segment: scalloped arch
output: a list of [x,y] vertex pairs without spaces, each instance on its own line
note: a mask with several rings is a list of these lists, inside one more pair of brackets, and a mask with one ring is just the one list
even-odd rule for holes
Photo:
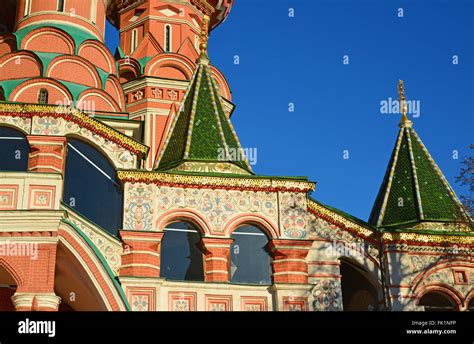
[[118,61],[119,67],[119,71],[120,81],[122,84],[137,78],[141,76],[141,68],[140,64],[136,60],[132,58],[127,58],[129,59],[122,59]]
[[107,79],[106,82],[105,88],[105,92],[113,97],[116,101],[121,110],[125,110],[125,96],[119,80],[116,76],[111,74]]
[[37,55],[32,52],[26,51],[18,51],[7,54],[0,58],[0,80],[20,79],[27,78],[41,77],[43,73],[43,66],[41,61]]
[[46,78],[35,78],[26,81],[17,86],[10,94],[9,100],[14,102],[29,103],[37,103],[37,98],[39,90],[43,88],[47,89],[49,93],[48,102],[50,104],[56,104],[67,105],[72,104],[73,100],[72,94],[69,91],[64,85],[54,79]]
[[106,92],[102,90],[98,89],[89,89],[82,92],[79,96],[77,100],[77,108],[82,109],[90,109],[89,104],[85,102],[90,102],[94,105],[94,109],[98,111],[111,112],[121,112],[120,106],[117,103],[113,97]]
[[117,71],[114,58],[108,49],[101,42],[94,40],[85,40],[80,46],[78,50],[78,55],[84,58],[89,61],[94,61],[94,64],[106,72],[110,74],[116,74]]
[[81,57],[77,56],[68,55],[66,56],[59,56],[52,60],[45,75],[51,78],[83,85],[100,89],[102,89],[102,82],[97,71],[92,63]]
[[17,45],[16,38],[17,37],[12,34],[2,34],[4,35],[0,35],[0,57],[1,57],[7,54],[17,51]]
[[42,27],[33,30],[26,35],[21,42],[21,49],[26,50],[41,52],[64,54],[69,54],[73,55],[75,52],[75,43],[71,36],[64,31],[60,29],[52,27]]
[[172,79],[187,80],[191,80],[195,68],[195,64],[190,60],[182,56],[175,54],[160,54],[155,57],[148,62],[145,68],[145,75]]

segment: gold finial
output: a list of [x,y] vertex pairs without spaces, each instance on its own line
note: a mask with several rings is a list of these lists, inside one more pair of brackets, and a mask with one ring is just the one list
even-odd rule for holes
[[201,27],[200,42],[200,57],[203,58],[207,58],[207,49],[209,30],[209,26],[210,18],[208,15],[204,15]]
[[407,104],[404,91],[404,84],[403,80],[399,80],[398,85],[398,89],[400,106],[400,110],[402,114],[402,118],[400,124],[407,124],[411,123],[407,116]]

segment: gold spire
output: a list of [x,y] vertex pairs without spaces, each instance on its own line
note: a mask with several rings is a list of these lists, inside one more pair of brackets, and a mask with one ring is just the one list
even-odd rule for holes
[[403,80],[399,80],[398,85],[399,100],[400,106],[400,110],[402,114],[402,118],[400,124],[400,126],[411,126],[412,122],[408,119],[407,114],[407,104],[405,96],[404,88],[404,84]]
[[200,58],[208,59],[207,58],[207,47],[208,43],[209,27],[210,18],[208,15],[204,15],[201,27],[200,40]]

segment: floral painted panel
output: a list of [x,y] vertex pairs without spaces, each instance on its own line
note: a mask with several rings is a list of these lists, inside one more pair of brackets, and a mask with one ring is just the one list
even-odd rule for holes
[[142,183],[130,184],[132,183],[126,183],[125,193],[126,197],[124,211],[124,229],[131,230],[143,230],[150,231],[154,229],[153,222],[154,224],[154,214],[156,213],[154,208],[155,200],[155,194],[156,186]]
[[262,192],[224,190],[194,189],[164,187],[160,187],[157,192],[157,208],[158,216],[169,210],[179,208],[184,208],[191,209],[199,213],[209,222],[212,232],[216,234],[222,234],[225,226],[230,219],[237,215],[245,213],[259,213],[275,223],[277,222],[276,193]]
[[314,311],[343,311],[342,300],[342,292],[340,283],[338,280],[330,279],[320,279],[315,282],[314,288],[312,290],[312,307]]
[[218,190],[187,188],[161,187],[139,183],[131,184],[127,182],[124,221],[124,228],[134,230],[159,230],[153,226],[159,217],[170,210],[189,209],[200,214],[210,224],[211,230],[214,234],[223,234],[226,224],[234,217],[240,214],[251,213],[257,213],[272,222],[276,226],[278,220],[277,197],[276,193],[228,190]]
[[282,237],[292,239],[304,239],[308,237],[307,223],[307,198],[305,193],[279,192],[280,202],[280,221],[282,228]]
[[103,153],[107,155],[114,164],[116,168],[131,169],[136,167],[137,161],[137,156],[114,142],[110,141],[99,135],[73,122],[69,122],[62,118],[57,118],[45,116],[43,117],[35,116],[33,119],[32,127],[31,131],[33,135],[45,135],[64,136],[74,134],[91,141],[100,148]]
[[28,133],[30,132],[31,124],[31,118],[26,118],[15,116],[0,116],[0,123],[2,124],[6,124],[17,128],[24,132]]

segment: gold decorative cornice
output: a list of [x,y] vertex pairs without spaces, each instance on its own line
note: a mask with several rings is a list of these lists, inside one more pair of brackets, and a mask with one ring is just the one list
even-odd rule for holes
[[264,178],[245,178],[191,175],[174,174],[158,172],[134,171],[118,171],[118,178],[124,182],[141,182],[149,184],[154,184],[168,186],[193,187],[204,188],[202,187],[229,189],[263,191],[280,191],[303,192],[308,192],[315,189],[315,184],[307,181],[287,180]]
[[91,117],[73,107],[32,104],[0,104],[0,116],[4,115],[11,116],[25,117],[30,118],[36,116],[44,116],[60,118],[71,121],[99,135],[136,154],[146,155],[148,153],[149,147],[119,132],[98,120]]
[[350,220],[335,212],[321,205],[310,199],[309,198],[308,205],[309,211],[315,213],[331,223],[349,230],[354,232],[359,235],[366,238],[373,236],[374,231],[364,227],[351,220]]
[[191,4],[193,5],[204,14],[210,16],[215,12],[215,10],[213,6],[209,4],[206,0],[190,0]]
[[418,243],[437,244],[449,244],[470,245],[474,245],[474,236],[464,236],[442,235],[425,234],[413,233],[384,233],[382,237],[384,241],[389,243],[394,242]]

